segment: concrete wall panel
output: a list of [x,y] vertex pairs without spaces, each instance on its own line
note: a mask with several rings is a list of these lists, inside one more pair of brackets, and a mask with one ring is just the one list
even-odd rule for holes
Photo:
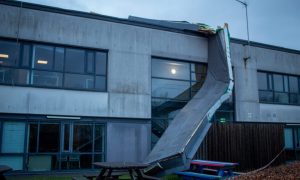
[[146,124],[122,123],[107,123],[107,140],[108,138],[107,145],[107,162],[142,162],[149,152],[150,148],[151,139],[149,135],[151,132],[151,123]]
[[272,50],[260,48],[255,47],[255,51],[256,53],[254,55],[257,60],[257,69],[260,70],[264,70],[268,71],[284,73],[291,74],[295,74],[300,75],[300,55],[298,54],[293,54],[285,52]]
[[157,31],[153,30],[151,36],[152,41],[151,42],[152,51],[152,55],[179,59],[188,60],[198,62],[202,62],[206,63],[207,62],[208,52],[208,43],[207,38],[193,36],[175,33],[169,32]]
[[110,93],[109,96],[109,116],[114,117],[124,117],[128,118],[132,117],[137,118],[151,118],[151,96],[149,95],[138,95],[134,94],[114,93]]
[[108,72],[108,92],[118,93],[141,94],[149,95],[151,92],[151,67],[150,69],[151,62],[151,58],[149,55],[141,54],[131,53],[120,51],[115,51],[113,50],[109,52],[109,59],[108,64],[109,69]]
[[104,117],[108,115],[108,93],[92,92],[78,91],[60,90],[52,89],[32,88],[22,87],[0,86],[0,112],[5,113],[19,113],[30,114],[53,115],[80,116],[104,116]]
[[281,122],[288,123],[300,123],[300,106],[283,105],[267,104],[260,104],[260,120],[264,122],[278,122],[283,123]]

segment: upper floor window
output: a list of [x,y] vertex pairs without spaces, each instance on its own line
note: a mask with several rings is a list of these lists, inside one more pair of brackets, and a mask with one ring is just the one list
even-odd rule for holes
[[293,104],[300,105],[300,100],[299,79],[300,79],[298,76],[294,76],[275,73],[265,72],[258,72],[258,82],[259,96],[260,102],[276,103],[281,104]]
[[20,42],[19,43],[5,40],[0,40],[0,83],[12,85],[26,85],[40,87],[49,87],[71,89],[78,89],[102,91],[106,91],[106,79],[107,57],[107,52],[80,48],[72,48],[68,47],[34,43]]

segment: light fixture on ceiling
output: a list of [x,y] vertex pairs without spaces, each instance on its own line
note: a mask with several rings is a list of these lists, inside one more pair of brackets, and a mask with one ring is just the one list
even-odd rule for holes
[[40,64],[48,64],[48,61],[44,60],[38,60],[37,63]]
[[172,68],[171,71],[172,74],[176,74],[176,69]]
[[4,58],[8,59],[9,57],[9,55],[7,54],[0,54],[0,58]]

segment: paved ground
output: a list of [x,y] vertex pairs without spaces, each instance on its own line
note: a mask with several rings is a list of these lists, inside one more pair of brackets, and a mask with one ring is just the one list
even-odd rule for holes
[[239,176],[234,179],[238,180],[242,180],[257,179],[275,179],[294,180],[300,180],[300,161],[296,161],[298,162],[289,163],[289,164],[282,165],[275,167],[268,168],[264,170],[258,172],[252,173],[247,174]]

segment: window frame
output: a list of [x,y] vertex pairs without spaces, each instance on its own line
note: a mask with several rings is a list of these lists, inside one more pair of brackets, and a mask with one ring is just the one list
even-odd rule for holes
[[[289,74],[283,73],[273,72],[261,70],[257,70],[257,74],[260,73],[265,73],[267,77],[267,90],[259,89],[259,85],[257,81],[259,98],[259,103],[268,104],[274,104],[287,105],[300,106],[300,101],[297,103],[291,103],[291,95],[298,95],[300,99],[300,75]],[[274,87],[274,75],[278,75],[282,76],[282,85],[283,91],[276,91]],[[298,78],[297,79],[298,87],[298,93],[290,92],[290,76]],[[276,102],[275,99],[275,94],[277,93],[283,93],[287,94],[288,102],[289,103]],[[271,92],[273,97],[272,96],[272,101],[262,101],[260,97],[260,92]],[[269,77],[271,77],[271,83]],[[271,85],[272,87],[269,86]]]
[[[107,92],[108,88],[107,89],[108,71],[108,61],[109,51],[104,49],[100,49],[87,47],[68,45],[62,44],[49,43],[25,40],[18,40],[20,46],[18,54],[19,54],[18,64],[14,67],[2,65],[0,63],[0,68],[7,68],[12,70],[21,69],[29,71],[29,82],[22,84],[16,84],[12,82],[8,83],[4,82],[0,82],[0,85],[15,85],[23,87],[34,87],[38,88],[57,89],[75,90],[80,91]],[[75,49],[79,49],[84,51],[84,73],[70,73],[71,74],[85,75],[89,75],[93,76],[94,81],[93,88],[72,88],[64,86],[65,78],[65,74],[68,73],[65,69],[66,65],[65,66],[66,60],[66,49],[68,48]],[[48,46],[53,47],[53,65],[52,70],[41,69],[33,68],[33,63],[35,63],[33,56],[33,46],[35,45]],[[33,84],[32,79],[33,71],[38,71],[53,72],[62,73],[62,85],[58,87],[53,86],[41,85],[37,85]],[[104,75],[96,73],[96,52],[103,53],[106,55],[105,63],[105,67],[106,71]],[[55,70],[56,56],[56,48],[63,48],[64,50],[63,66],[62,70]],[[87,56],[88,52],[93,52],[94,61],[93,65],[94,73],[87,73]],[[25,45],[29,45],[29,63],[27,66],[23,66],[23,50]],[[100,76],[105,78],[104,90],[99,90],[96,86],[96,76]],[[4,41],[13,42],[17,42],[15,38],[8,38],[0,37],[0,40]]]

